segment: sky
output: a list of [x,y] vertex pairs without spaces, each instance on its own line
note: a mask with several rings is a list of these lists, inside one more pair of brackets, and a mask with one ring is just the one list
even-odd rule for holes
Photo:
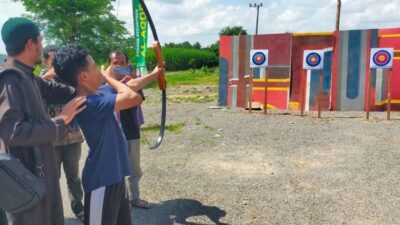
[[[336,7],[336,0],[258,0],[254,1],[248,0],[145,0],[154,21],[161,43],[190,41],[191,43],[200,42],[202,46],[207,46],[217,41],[219,31],[226,26],[242,26],[250,34],[255,34],[257,8],[250,8],[248,3],[262,3],[263,5],[260,9],[258,34],[272,33],[333,31],[335,27]],[[341,30],[375,28],[400,28],[400,0],[342,0]],[[115,0],[113,13],[121,20],[126,22],[125,27],[133,34],[132,4],[130,0]],[[26,13],[21,3],[8,0],[0,0],[0,27],[10,17],[19,16]],[[5,52],[4,44],[0,40],[0,54]],[[151,44],[152,38],[148,38]]]

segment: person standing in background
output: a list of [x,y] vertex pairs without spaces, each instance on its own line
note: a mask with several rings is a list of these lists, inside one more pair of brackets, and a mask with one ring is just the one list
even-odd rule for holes
[[[84,140],[78,124],[76,120],[73,120],[67,127],[67,136],[62,140],[54,142],[54,147],[58,176],[61,177],[61,165],[63,165],[64,172],[66,176],[71,208],[77,219],[84,221],[84,208],[82,203],[83,197],[83,193],[81,181],[79,174],[79,163],[81,156],[81,144]],[[55,74],[53,67],[53,61],[55,53],[58,49],[58,47],[54,45],[47,45],[43,51],[43,55],[45,68],[41,71],[40,76],[45,79],[66,85],[69,85]],[[57,117],[65,105],[59,104],[50,104],[46,106],[46,110],[50,118]]]
[[[144,200],[140,199],[140,193],[139,182],[143,174],[141,169],[140,162],[140,127],[143,123],[141,114],[137,114],[140,106],[139,104],[138,106],[120,111],[119,114],[120,120],[124,133],[126,139],[128,143],[128,148],[131,165],[131,174],[127,180],[129,193],[130,205],[133,207],[148,209],[154,205]],[[124,52],[120,51],[116,51],[109,54],[108,61],[109,65],[115,67],[124,67],[128,66],[128,57]],[[116,78],[118,80],[123,80],[126,76],[117,75]],[[142,97],[144,101],[144,96],[142,90],[140,90],[139,93]]]

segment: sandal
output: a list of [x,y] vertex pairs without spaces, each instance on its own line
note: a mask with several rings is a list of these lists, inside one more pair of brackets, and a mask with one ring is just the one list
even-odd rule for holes
[[153,204],[148,202],[141,199],[139,199],[133,202],[131,202],[131,206],[133,207],[145,209],[149,209],[153,207],[155,205]]

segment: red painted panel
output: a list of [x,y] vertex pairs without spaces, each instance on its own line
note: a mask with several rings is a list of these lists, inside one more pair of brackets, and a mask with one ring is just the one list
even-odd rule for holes
[[269,64],[272,65],[290,65],[290,50],[291,34],[266,34],[264,35],[258,35],[254,36],[254,49],[268,49],[269,51]]
[[[271,91],[269,88],[268,93],[268,104],[272,106],[273,108],[282,109],[286,109],[287,107],[288,91]],[[253,102],[258,102],[262,104],[264,103],[264,90],[253,90]]]
[[244,78],[246,69],[246,61],[248,57],[247,58],[246,51],[246,36],[240,36],[239,39],[239,75],[238,90],[237,103],[237,107],[245,107],[246,99],[246,84],[247,84]]
[[331,98],[332,110],[336,110],[337,108],[338,84],[338,81],[337,83],[338,77],[338,69],[339,71],[338,64],[339,51],[340,39],[340,33],[339,31],[335,31],[333,38],[333,47],[334,45],[333,51],[332,70],[332,81]]
[[[393,103],[392,104],[392,109],[398,111],[400,110],[400,103],[398,102],[400,99],[400,28],[394,29],[379,29],[379,48],[394,48],[395,51],[392,72],[392,99],[398,101]],[[382,106],[378,106],[375,108],[382,110],[386,110],[387,104],[383,104]],[[384,99],[387,100],[386,96]]]
[[[219,48],[220,53],[220,57],[221,57],[225,58],[228,62],[228,79],[231,79],[232,77],[232,72],[231,67],[232,69],[231,62],[232,64],[231,58],[232,58],[231,54],[232,38],[231,36],[221,36],[220,39],[220,50]],[[230,89],[228,85],[228,95],[227,106],[230,107]]]

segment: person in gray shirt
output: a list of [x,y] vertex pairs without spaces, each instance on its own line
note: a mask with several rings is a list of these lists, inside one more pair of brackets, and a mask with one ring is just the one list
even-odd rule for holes
[[[79,161],[81,157],[81,144],[84,140],[82,133],[76,120],[73,120],[67,127],[67,136],[62,140],[54,142],[56,163],[58,175],[61,176],[61,165],[63,165],[64,171],[66,176],[71,208],[77,218],[83,222],[84,218],[84,208],[82,203],[83,197],[83,193],[81,181],[79,174]],[[58,49],[58,47],[54,45],[48,45],[43,50],[43,63],[45,67],[41,72],[39,76],[50,81],[68,85],[65,81],[64,81],[54,72],[53,65],[54,54]],[[62,110],[64,106],[63,104],[48,104],[45,109],[50,117],[51,118],[58,116]]]

